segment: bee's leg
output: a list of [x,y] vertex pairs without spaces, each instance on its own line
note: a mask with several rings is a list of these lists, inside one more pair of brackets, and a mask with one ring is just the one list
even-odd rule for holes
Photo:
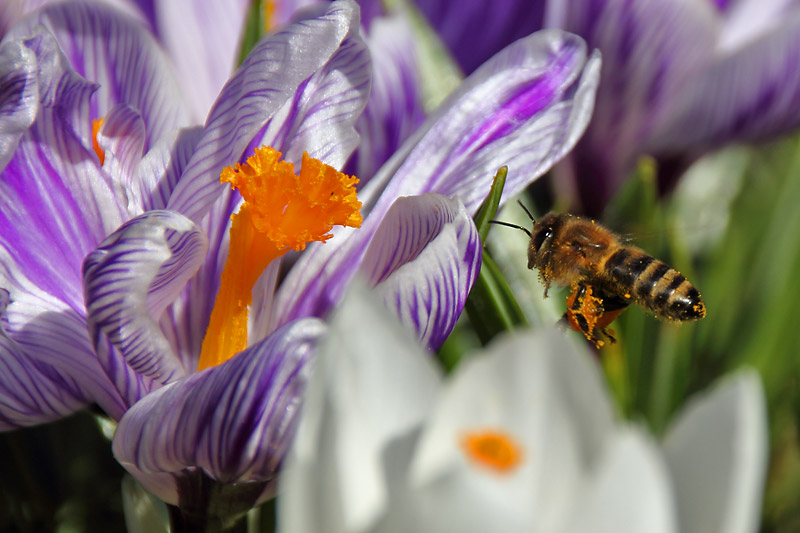
[[602,317],[604,311],[602,299],[593,295],[593,287],[583,282],[579,282],[573,286],[572,291],[567,300],[567,310],[561,320],[567,322],[572,329],[582,332],[587,339],[599,347],[604,343],[595,330],[598,319]]

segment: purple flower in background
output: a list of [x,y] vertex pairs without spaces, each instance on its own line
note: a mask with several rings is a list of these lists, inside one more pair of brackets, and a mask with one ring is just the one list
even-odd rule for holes
[[[581,35],[591,48],[598,48],[603,55],[603,68],[594,116],[585,136],[559,171],[565,178],[573,174],[584,210],[597,215],[633,168],[639,157],[647,153],[658,159],[661,186],[668,189],[693,160],[709,150],[731,142],[762,140],[788,131],[800,125],[800,75],[795,68],[800,39],[800,7],[780,0],[700,1],[650,0],[552,0],[544,5],[543,26],[559,28]],[[506,35],[521,31],[523,18],[507,19],[464,8],[462,2],[415,0],[453,50],[462,66],[469,63],[461,57],[469,52],[479,57],[498,49],[503,44],[491,39],[471,39],[471,47],[462,46],[452,36],[454,28],[468,28],[485,23],[480,35]],[[512,11],[531,4],[527,2],[504,2],[504,10]]]

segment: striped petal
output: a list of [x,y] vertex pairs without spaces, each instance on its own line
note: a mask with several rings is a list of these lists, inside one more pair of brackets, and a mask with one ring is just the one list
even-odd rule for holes
[[177,128],[188,124],[188,116],[181,93],[175,80],[168,59],[150,34],[132,19],[113,8],[99,3],[70,2],[47,5],[25,18],[13,28],[9,35],[13,37],[23,37],[31,34],[39,23],[53,34],[73,69],[81,76],[100,85],[92,102],[90,117],[94,118],[103,117],[117,104],[127,104],[141,112],[146,128],[146,149]]
[[[178,211],[196,221],[200,220],[225,188],[218,180],[221,169],[241,159],[253,143],[262,140],[266,129],[291,131],[299,121],[290,111],[304,110],[290,103],[303,83],[331,62],[338,61],[337,53],[343,51],[346,58],[354,54],[363,59],[358,30],[358,8],[348,0],[333,2],[324,15],[297,23],[263,41],[253,49],[240,68],[223,89],[209,115],[204,133],[189,164],[168,203],[168,208]],[[315,144],[294,149],[307,149],[313,156],[331,145],[335,138],[354,139],[352,131],[355,116],[345,113],[339,120],[326,122],[326,128],[313,138]],[[321,99],[318,103],[325,112],[321,117],[336,115]],[[338,94],[324,95],[338,101]],[[314,122],[306,118],[302,121],[309,125]],[[347,110],[352,108],[351,102],[347,101]]]
[[126,216],[121,200],[100,169],[98,158],[80,136],[81,116],[88,123],[88,102],[94,87],[70,69],[52,37],[44,32],[24,42],[35,55],[38,65],[39,107],[36,120],[22,137],[0,180],[0,246],[9,252],[5,259],[23,269],[30,281],[82,313],[83,304],[80,268],[83,258],[109,233],[119,226]]
[[649,0],[634,3],[600,0],[579,0],[562,3],[561,7],[548,14],[548,24],[585,37],[588,46],[599,49],[603,56],[603,66],[594,114],[589,128],[574,153],[574,171],[583,205],[591,212],[598,213],[633,167],[643,147],[660,123],[671,115],[676,96],[686,90],[686,85],[699,68],[703,67],[714,52],[714,42],[719,26],[715,9],[709,2],[690,0]]
[[480,269],[481,259],[481,246],[476,227],[460,201],[434,194],[399,198],[388,212],[366,252],[360,271],[373,285],[387,307],[393,310],[404,324],[416,332],[421,342],[433,350],[438,349],[450,333],[462,311],[468,294]]
[[104,155],[103,169],[109,176],[118,198],[124,199],[128,214],[131,216],[142,212],[144,202],[138,180],[134,179],[138,176],[139,167],[144,151],[146,131],[144,123],[138,111],[128,105],[119,105],[110,110],[98,131],[96,138],[98,144]]
[[474,212],[488,193],[495,170],[506,163],[510,167],[504,198],[513,196],[546,171],[576,143],[590,119],[600,64],[598,57],[588,58],[581,38],[558,31],[545,31],[518,41],[496,56],[464,82],[448,102],[403,146],[362,191],[360,198],[371,211],[359,231],[339,231],[337,239],[348,239],[338,246],[315,246],[310,248],[290,272],[278,294],[279,322],[308,315],[322,316],[339,297],[363,258],[364,253],[387,210],[398,197],[435,192],[449,196],[457,195],[463,202],[468,213]]
[[300,86],[295,94],[267,125],[262,137],[251,144],[272,146],[285,154],[285,159],[298,165],[304,152],[337,168],[341,168],[359,142],[359,135],[355,132],[354,124],[363,111],[370,90],[371,78],[371,65],[369,52],[361,39],[348,38],[323,67]]
[[84,288],[90,335],[102,364],[130,406],[150,389],[177,379],[193,369],[178,355],[159,327],[158,322],[167,306],[172,303],[199,267],[206,254],[207,239],[192,222],[176,213],[165,211],[153,211],[130,221],[106,239],[97,250],[88,255],[84,264]]
[[298,409],[310,372],[309,365],[313,346],[325,328],[321,322],[310,319],[290,324],[276,331],[266,340],[237,355],[226,363],[189,376],[148,395],[128,411],[118,425],[113,444],[115,457],[146,487],[168,503],[176,504],[179,499],[177,479],[171,488],[164,484],[164,474],[175,474],[179,479],[186,469],[199,468],[222,484],[257,482],[264,497],[271,494],[272,485],[295,430]]
[[[356,128],[361,138],[358,148],[345,169],[346,173],[358,176],[360,189],[373,177],[378,170],[400,147],[404,142],[421,124],[425,118],[418,70],[419,66],[415,51],[415,42],[408,16],[398,15],[375,17],[371,23],[367,41],[374,68],[373,83],[368,102],[363,114],[356,123]],[[364,15],[364,6],[362,1],[362,22]]]
[[498,51],[517,40],[543,28],[545,6],[546,2],[542,0],[508,0],[501,2],[467,2],[448,0],[414,0],[417,5],[449,49],[464,72],[471,73]]
[[5,310],[9,303],[9,292],[0,289],[0,431],[47,422],[66,416],[82,408],[89,402],[80,386],[70,377],[51,366],[26,356],[23,349],[7,334]]
[[192,112],[193,122],[202,123],[220,90],[234,70],[238,59],[240,40],[249,2],[245,0],[231,0],[223,2],[197,2],[193,0],[171,0],[167,2],[137,1],[147,17],[155,34],[172,60],[176,74],[183,87],[188,106]]
[[0,173],[11,158],[19,140],[23,133],[34,121],[38,108],[38,94],[37,63],[34,53],[19,42],[11,41],[0,44]]
[[644,149],[659,154],[690,153],[694,155],[729,142],[744,141],[755,141],[787,132],[800,126],[800,73],[797,68],[797,52],[800,46],[800,9],[785,15],[766,33],[737,49],[720,51],[720,56],[685,82],[678,93],[669,96],[674,99],[672,111],[652,137],[651,142]]
[[681,531],[688,533],[743,533],[757,530],[761,515],[761,507],[768,455],[766,411],[762,386],[757,373],[750,371],[733,376],[682,412],[668,432],[664,444],[665,455],[673,477]]

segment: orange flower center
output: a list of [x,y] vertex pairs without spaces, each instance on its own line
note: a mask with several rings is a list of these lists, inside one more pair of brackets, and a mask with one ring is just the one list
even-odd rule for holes
[[103,118],[99,118],[92,121],[92,133],[93,147],[95,152],[98,156],[101,166],[103,165],[104,161],[104,152],[99,145],[97,139],[97,135],[101,126],[102,126],[104,120]]
[[291,249],[302,250],[309,241],[325,241],[332,237],[331,230],[334,225],[359,227],[362,220],[359,210],[361,205],[356,196],[355,185],[358,180],[304,154],[300,174],[295,176],[293,164],[280,160],[281,153],[269,147],[260,147],[243,165],[237,164],[222,171],[220,181],[240,191],[244,201],[238,212],[231,217],[229,252],[221,278],[221,284],[202,346],[198,370],[218,365],[247,347],[248,307],[252,300],[252,290],[256,282],[268,265]]
[[521,462],[521,448],[510,435],[504,432],[495,430],[486,430],[475,432],[471,432],[463,437],[462,446],[467,458],[482,466],[498,473],[507,474],[512,472]]

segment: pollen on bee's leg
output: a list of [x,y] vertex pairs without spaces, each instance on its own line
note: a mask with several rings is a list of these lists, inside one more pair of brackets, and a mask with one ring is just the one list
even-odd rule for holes
[[522,448],[508,433],[496,430],[484,430],[480,431],[467,433],[462,440],[462,447],[467,458],[478,465],[501,474],[507,474],[513,472],[520,464],[522,457]]
[[296,176],[293,164],[280,160],[281,153],[269,147],[259,147],[244,165],[237,164],[222,171],[220,180],[238,190],[245,200],[238,212],[232,216],[228,255],[221,279],[220,287],[202,346],[199,369],[207,368],[224,362],[247,346],[247,331],[248,309],[252,299],[252,288],[268,265],[291,249],[302,250],[308,242],[328,240],[334,225],[359,227],[361,222],[360,207],[355,188],[356,178],[341,173],[304,153],[301,172]]

